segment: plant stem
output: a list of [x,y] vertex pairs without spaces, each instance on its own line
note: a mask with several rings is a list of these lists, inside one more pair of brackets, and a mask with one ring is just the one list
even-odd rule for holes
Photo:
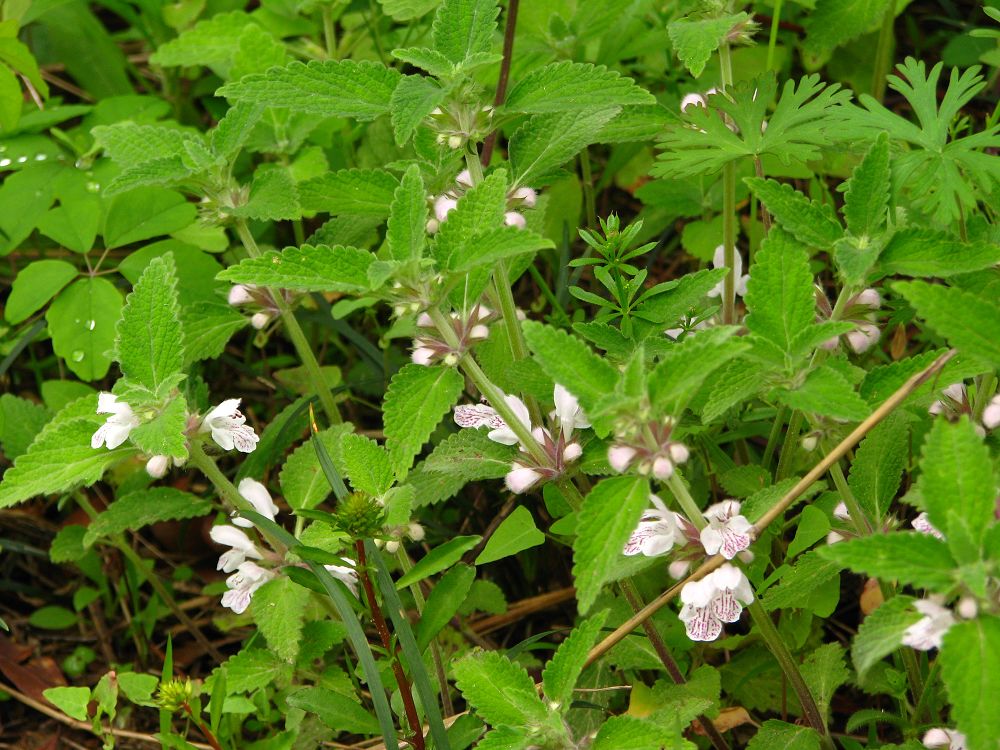
[[746,607],[767,646],[778,662],[783,672],[797,694],[806,720],[820,735],[822,745],[829,750],[833,750],[835,746],[829,734],[826,724],[814,698],[804,680],[795,661],[770,617],[757,598]]
[[367,572],[367,561],[363,540],[358,539],[354,541],[358,561],[357,572],[362,582],[374,624],[389,658],[400,693],[408,723],[414,734],[411,742],[416,750],[423,750],[425,746],[421,723],[414,702],[409,682],[399,660],[394,652],[391,635],[387,623],[375,596],[374,588]]
[[[506,331],[513,361],[517,361],[527,358],[528,352],[517,311],[509,278],[507,262],[501,259],[494,266],[493,279],[496,295],[499,301],[501,313]],[[541,411],[533,396],[526,394],[525,401],[534,424],[541,424]]]
[[845,476],[839,461],[831,464],[830,473],[841,499],[847,508],[855,528],[860,535],[864,536],[872,533],[872,527],[859,503],[853,494]]
[[[736,215],[736,165],[734,161],[728,161],[723,168],[723,230],[724,264],[729,271],[724,281],[722,316],[722,324],[731,325],[736,323],[735,306],[735,245],[737,216]],[[728,43],[724,42],[719,48],[722,89],[725,94],[733,86],[733,79],[731,55]],[[730,123],[731,119],[726,115],[726,123]]]
[[336,59],[336,50],[337,46],[336,39],[336,33],[332,10],[332,3],[327,2],[322,6],[322,16],[324,36],[327,58],[331,60]]
[[[279,289],[271,289],[271,295],[278,309],[287,332],[306,371],[307,377],[331,424],[338,424],[343,421],[330,390],[326,385],[322,372],[310,345],[292,310],[288,305]],[[262,255],[244,219],[237,219],[235,225],[237,233],[250,258],[256,258]]]
[[588,147],[584,147],[580,154],[580,163],[582,183],[584,198],[587,226],[588,228],[597,226],[596,207],[596,198],[594,188],[590,156]]
[[878,40],[874,62],[871,94],[880,104],[883,100],[886,86],[886,79],[891,63],[891,51],[893,44],[893,32],[894,28],[896,4],[894,0],[887,4]]
[[766,62],[766,70],[774,70],[774,55],[776,47],[777,36],[780,23],[780,19],[782,10],[783,0],[775,0],[772,15]]
[[685,514],[693,525],[700,530],[705,527],[706,521],[700,509],[689,492],[678,472],[675,470],[666,482],[668,486],[680,505]]
[[[771,227],[771,216],[766,206],[761,201],[760,206],[760,215],[763,228],[763,233],[765,237],[768,235]],[[762,179],[765,177],[762,164],[760,157],[754,157],[755,176]]]
[[772,427],[762,460],[762,465],[765,470],[769,469],[778,441],[781,435],[781,428],[788,408],[781,404],[777,409]]
[[[495,107],[502,105],[505,99],[511,65],[519,4],[519,0],[508,0],[503,47],[503,53],[494,102]],[[484,167],[489,165],[498,135],[496,130],[492,130],[484,141],[480,164]]]
[[786,477],[790,469],[791,459],[798,444],[798,437],[801,430],[803,419],[803,415],[801,411],[796,410],[792,414],[785,432],[784,438],[775,475],[775,481],[780,481]]

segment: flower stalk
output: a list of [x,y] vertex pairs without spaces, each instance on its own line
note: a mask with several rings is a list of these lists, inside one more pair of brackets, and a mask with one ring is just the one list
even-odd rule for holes
[[[736,278],[735,260],[736,222],[736,163],[731,160],[723,166],[723,229],[724,263],[729,272],[724,281],[722,321],[725,325],[736,324],[735,306]],[[721,79],[723,95],[727,95],[733,84],[731,53],[729,43],[725,41],[719,47]]]

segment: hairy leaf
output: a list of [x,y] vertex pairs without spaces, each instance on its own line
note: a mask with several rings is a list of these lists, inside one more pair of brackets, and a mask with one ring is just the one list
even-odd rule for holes
[[649,93],[637,86],[632,80],[602,66],[562,61],[536,69],[523,78],[509,91],[504,106],[507,111],[533,114],[608,108],[614,106],[655,104],[655,99]]
[[268,252],[259,257],[244,260],[218,274],[218,279],[236,283],[278,287],[303,291],[337,291],[351,293],[367,291],[369,284],[367,272],[369,267],[376,259],[369,251],[343,246],[304,245],[300,247],[289,247],[280,252]]

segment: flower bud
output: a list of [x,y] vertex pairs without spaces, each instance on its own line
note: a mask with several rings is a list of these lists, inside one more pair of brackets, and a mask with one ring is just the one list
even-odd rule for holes
[[526,229],[526,221],[523,215],[515,211],[509,211],[504,214],[504,221],[505,225],[515,227],[519,229]]
[[464,139],[458,135],[451,135],[447,140],[448,146],[453,149],[458,149],[462,147]]
[[165,455],[153,455],[147,462],[145,467],[147,472],[152,478],[157,479],[162,478],[166,473],[169,467],[169,457]]
[[669,479],[674,474],[674,463],[668,458],[661,456],[655,459],[651,470],[656,478],[663,480]]
[[522,187],[515,190],[511,195],[512,199],[521,201],[522,205],[527,208],[533,208],[537,202],[537,194],[535,190],[527,187]]
[[446,366],[453,367],[458,363],[459,359],[458,355],[454,352],[450,352],[446,354],[442,361]]
[[227,299],[228,304],[235,306],[250,302],[254,299],[249,292],[248,286],[238,284],[233,286],[229,291]]
[[260,330],[266,327],[271,318],[270,314],[263,312],[257,312],[251,318],[251,324],[253,328]]
[[161,683],[157,692],[156,701],[162,709],[172,712],[179,711],[191,702],[195,695],[194,686],[189,678],[184,680],[176,679]]
[[814,451],[818,445],[818,436],[814,434],[808,434],[801,439],[801,444],[803,449],[808,452]]
[[636,450],[630,447],[621,445],[612,445],[608,451],[608,462],[615,471],[621,473],[626,470],[636,454]]
[[582,455],[582,448],[577,442],[567,444],[563,452],[563,462],[568,463],[574,461]]
[[464,169],[457,175],[456,179],[456,183],[464,187],[472,187],[473,183],[471,175],[469,169]]
[[967,596],[960,599],[956,607],[957,613],[964,619],[972,619],[976,617],[978,613],[978,604],[975,598]]
[[521,494],[531,488],[535,483],[541,479],[541,475],[533,469],[521,465],[515,462],[511,470],[505,477],[505,484],[510,491],[516,494]]
[[427,366],[431,364],[435,352],[431,349],[426,347],[416,347],[411,354],[411,359],[413,363],[420,365]]
[[400,546],[399,541],[395,540],[390,540],[385,543],[385,550],[389,555],[395,554],[399,550]]
[[442,194],[434,202],[434,210],[436,218],[440,222],[444,222],[449,213],[457,207],[457,200]]
[[489,334],[489,329],[486,325],[478,324],[471,328],[468,334],[468,338],[471,340],[482,340],[488,338]]
[[676,464],[685,463],[689,457],[689,451],[685,445],[678,442],[670,443],[668,450],[671,460]]
[[675,579],[680,579],[686,576],[691,566],[691,562],[686,560],[678,560],[671,563],[668,567],[668,572],[671,577]]
[[869,288],[864,290],[855,297],[854,302],[857,305],[861,305],[876,309],[880,308],[882,300],[878,292],[874,288]]
[[411,540],[418,542],[422,541],[425,537],[425,531],[423,526],[419,523],[413,522],[408,525],[407,529],[407,533]]
[[426,230],[428,234],[434,234],[438,231],[439,227],[439,223],[436,218],[432,218],[427,221],[426,226]]

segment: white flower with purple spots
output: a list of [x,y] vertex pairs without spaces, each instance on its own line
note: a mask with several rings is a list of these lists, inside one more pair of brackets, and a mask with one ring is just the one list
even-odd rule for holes
[[902,643],[916,650],[925,651],[941,647],[943,636],[956,621],[951,610],[930,599],[915,601],[914,606],[924,617],[903,632]]
[[210,431],[213,440],[225,450],[235,449],[244,453],[250,453],[255,449],[259,439],[252,428],[246,424],[246,417],[240,412],[239,407],[241,399],[228,399],[212,409],[203,419],[200,432]]
[[750,546],[752,539],[751,535],[752,525],[740,512],[741,504],[734,500],[726,500],[709,507],[703,514],[709,523],[701,530],[700,538],[707,554],[711,555],[720,554],[727,559],[731,559]]
[[753,593],[748,580],[742,571],[728,562],[699,581],[688,583],[682,589],[680,594],[683,605],[678,617],[684,623],[688,637],[695,641],[713,641],[721,635],[723,624],[736,622],[742,613],[743,605],[748,604],[753,600]]
[[92,437],[91,444],[92,448],[97,449],[103,444],[110,450],[118,447],[124,443],[132,429],[140,425],[140,419],[134,413],[129,405],[123,401],[119,401],[113,393],[101,392],[98,396],[97,414],[110,414],[103,425],[99,427]]
[[683,544],[685,540],[683,530],[679,522],[677,514],[669,510],[658,496],[650,494],[650,500],[654,507],[646,510],[623,548],[623,555],[634,556],[640,554],[650,557],[662,555],[669,551],[677,544]]

